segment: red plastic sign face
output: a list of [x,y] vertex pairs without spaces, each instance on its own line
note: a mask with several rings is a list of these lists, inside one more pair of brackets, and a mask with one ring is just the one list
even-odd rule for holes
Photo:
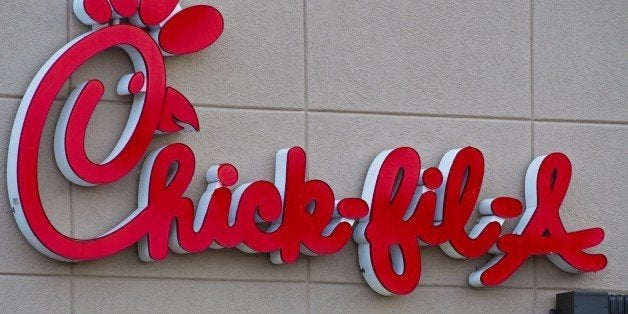
[[[451,258],[476,258],[490,252],[494,257],[487,265],[470,274],[469,283],[476,287],[499,285],[510,277],[530,256],[545,255],[558,267],[567,272],[587,272],[602,270],[608,263],[604,255],[583,252],[601,243],[605,233],[599,228],[570,232],[562,224],[559,211],[571,179],[571,163],[565,155],[557,153],[535,158],[525,176],[525,208],[518,199],[499,197],[479,202],[481,218],[469,233],[465,228],[476,208],[484,174],[484,158],[479,150],[469,147],[448,151],[438,167],[423,169],[419,155],[413,148],[403,147],[383,152],[375,158],[368,172],[361,197],[336,200],[332,188],[325,182],[306,178],[306,152],[296,147],[277,152],[274,182],[258,181],[237,186],[238,170],[230,164],[215,165],[207,171],[207,189],[196,206],[185,194],[195,168],[195,155],[189,147],[180,143],[171,144],[149,153],[148,148],[154,134],[201,129],[194,108],[182,94],[167,85],[164,56],[192,53],[208,47],[218,39],[223,29],[223,19],[217,10],[206,5],[182,9],[177,1],[123,0],[74,0],[74,11],[82,22],[94,26],[94,30],[75,39],[55,53],[36,75],[26,93],[17,113],[10,142],[7,170],[8,191],[17,224],[26,238],[37,250],[54,259],[71,262],[103,258],[117,253],[137,243],[140,258],[145,261],[163,260],[172,251],[180,254],[200,252],[209,249],[234,248],[251,253],[269,253],[273,264],[294,263],[302,253],[310,256],[335,254],[352,238],[358,245],[359,265],[368,284],[382,295],[406,295],[418,287],[421,271],[421,245],[439,245]],[[122,47],[133,63],[136,71],[121,78],[117,90],[119,94],[134,96],[130,117],[117,145],[103,162],[93,162],[85,152],[86,127],[104,92],[104,85],[95,79],[81,84],[71,93],[58,120],[54,142],[55,159],[63,175],[76,185],[95,186],[115,183],[143,161],[136,210],[110,231],[91,239],[76,239],[61,233],[50,223],[39,193],[38,154],[45,122],[57,94],[67,80],[84,62],[110,47]],[[520,219],[513,233],[505,233],[502,226],[506,219]]]

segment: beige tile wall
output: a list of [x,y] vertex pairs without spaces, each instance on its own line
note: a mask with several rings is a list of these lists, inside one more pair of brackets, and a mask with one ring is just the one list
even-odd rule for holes
[[[272,266],[264,255],[248,255],[235,251],[212,251],[190,256],[171,255],[164,263],[140,263],[134,248],[104,260],[70,265],[53,261],[36,252],[22,237],[10,213],[6,192],[0,192],[0,281],[0,312],[228,312],[282,312],[545,313],[554,305],[554,294],[579,288],[628,292],[628,246],[626,206],[628,199],[628,1],[545,1],[285,0],[189,0],[184,5],[210,2],[223,13],[226,25],[223,37],[212,47],[195,55],[171,58],[167,62],[169,83],[196,104],[203,131],[156,138],[154,147],[176,141],[191,145],[197,156],[197,174],[188,194],[196,200],[203,191],[202,174],[208,166],[231,161],[239,168],[242,182],[272,178],[276,150],[291,146],[303,146],[308,150],[310,177],[328,181],[339,197],[358,196],[371,159],[383,150],[402,145],[416,147],[426,164],[435,165],[447,150],[472,144],[486,154],[487,170],[482,196],[523,196],[523,176],[532,157],[560,150],[571,158],[574,168],[573,181],[561,215],[570,230],[602,225],[606,232],[606,240],[595,250],[606,253],[610,263],[603,272],[573,276],[559,270],[542,257],[530,259],[514,277],[497,289],[473,289],[465,282],[468,274],[488,259],[454,261],[435,248],[424,248],[422,285],[411,296],[383,298],[369,289],[360,276],[355,245],[351,243],[340,253],[330,257],[304,258],[294,265]],[[71,0],[4,2],[0,22],[1,58],[0,77],[0,165],[5,165],[9,134],[18,103],[32,77],[49,56],[70,39],[86,30],[70,13]],[[114,185],[94,189],[71,186],[55,167],[51,143],[55,120],[49,120],[42,150],[40,176],[46,183],[43,195],[55,226],[67,234],[88,238],[113,226],[134,208],[137,191],[137,172]],[[128,112],[128,99],[109,91],[89,124],[88,152],[93,159],[102,159],[113,146]],[[113,49],[84,65],[69,82],[72,87],[95,76],[111,87],[132,68],[121,52]],[[0,189],[6,190],[6,168],[1,166]],[[54,105],[53,116],[57,116],[63,102]],[[68,97],[65,89],[57,98]]]

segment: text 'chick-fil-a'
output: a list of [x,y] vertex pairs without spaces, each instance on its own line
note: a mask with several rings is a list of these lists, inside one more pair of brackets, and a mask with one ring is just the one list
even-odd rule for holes
[[[421,246],[438,246],[452,258],[476,258],[488,253],[495,255],[487,264],[469,274],[469,284],[478,287],[498,285],[508,279],[530,256],[545,255],[559,268],[568,272],[591,272],[606,268],[607,260],[604,255],[584,252],[602,242],[605,232],[599,228],[569,232],[563,225],[559,212],[568,189],[572,173],[571,163],[565,154],[553,153],[532,160],[525,176],[525,203],[507,196],[478,201],[485,170],[484,156],[477,148],[467,147],[448,151],[437,167],[424,167],[418,152],[412,148],[402,147],[384,151],[375,157],[366,175],[362,196],[336,200],[333,190],[326,182],[306,178],[306,152],[297,146],[277,152],[274,181],[258,181],[237,186],[238,170],[231,164],[211,166],[206,174],[207,188],[196,204],[184,194],[193,178],[195,155],[186,144],[177,142],[148,153],[149,146],[155,134],[201,130],[195,109],[181,93],[167,85],[164,56],[188,54],[207,48],[223,33],[223,16],[213,7],[200,5],[182,9],[177,0],[75,0],[73,6],[78,19],[94,29],[74,39],[54,54],[36,75],[25,94],[17,113],[10,141],[7,170],[8,188],[12,210],[20,230],[35,248],[51,258],[71,262],[98,259],[113,255],[137,243],[140,258],[145,261],[163,260],[172,251],[178,253],[196,253],[211,249],[234,248],[250,253],[269,253],[272,264],[294,263],[302,253],[311,256],[335,254],[353,238],[358,245],[359,266],[368,284],[381,295],[401,295],[410,293],[418,286],[421,273]],[[114,228],[96,238],[76,239],[59,232],[50,221],[41,199],[38,172],[38,159],[45,122],[61,89],[80,66],[104,51],[114,47],[122,48],[134,64],[135,72],[121,77],[117,90],[118,94],[134,96],[130,115],[117,145],[103,162],[96,162],[87,157],[85,143],[88,123],[105,90],[103,83],[95,79],[79,84],[70,94],[58,120],[54,136],[54,155],[60,170],[71,183],[83,186],[96,186],[116,183],[142,162],[137,209]],[[510,234],[501,228],[506,220],[518,218],[518,224]],[[481,217],[468,233],[466,227],[478,207]]]

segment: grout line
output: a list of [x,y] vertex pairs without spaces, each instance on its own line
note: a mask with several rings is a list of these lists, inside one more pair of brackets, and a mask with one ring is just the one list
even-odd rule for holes
[[[181,277],[140,276],[118,275],[100,275],[94,274],[76,275],[76,274],[72,277],[83,279],[118,279],[141,280],[170,280],[174,281],[178,280],[185,281],[229,282],[256,283],[306,283],[308,280],[278,280],[270,279],[266,280],[260,279],[240,279],[218,278]],[[0,277],[21,277],[44,278],[68,278],[72,276],[69,274],[23,273],[8,273],[0,272]],[[315,284],[322,284],[360,286],[366,286],[366,282],[339,282],[320,280],[310,280],[310,283]],[[420,287],[449,287],[472,288],[466,285],[446,284],[422,284],[421,282]],[[531,287],[501,286],[498,288],[519,289],[531,289]],[[546,288],[552,290],[561,288]]]
[[531,121],[535,121],[535,97],[534,82],[535,84],[534,77],[534,0],[530,0],[530,39],[529,37],[530,45],[530,87],[530,94],[531,108],[530,117]]
[[[23,95],[11,94],[0,94],[0,99],[5,100],[15,100],[20,101],[23,99]],[[61,97],[57,96],[56,98],[55,96],[55,101],[66,101],[67,99],[67,97]]]
[[303,46],[304,70],[303,75],[304,73],[304,109],[307,114],[309,107],[309,85],[308,78],[309,74],[308,67],[308,46],[307,23],[307,0],[303,0]]
[[[534,0],[530,0],[530,4],[529,8],[530,12],[530,32],[529,36],[530,54],[530,101],[531,109],[530,113],[531,147],[531,160],[535,159],[535,102],[534,59]],[[536,306],[538,302],[537,292],[538,264],[538,256],[534,256],[532,259],[533,273],[533,301],[532,308],[534,313],[536,313]]]
[[[473,115],[449,114],[440,114],[401,112],[374,112],[355,110],[315,109],[308,108],[307,111],[301,108],[264,107],[254,106],[224,105],[220,104],[203,104],[195,103],[195,110],[212,109],[247,110],[265,112],[279,112],[306,113],[309,117],[309,113],[324,114],[357,115],[387,117],[415,118],[434,119],[464,119],[472,121],[490,121],[531,122],[531,117],[506,117]],[[592,120],[548,118],[534,118],[533,122],[552,123],[563,123],[585,125],[593,125],[628,126],[628,121],[596,120]],[[0,100],[21,100],[23,96],[15,95],[0,94]],[[129,105],[130,103],[115,100],[105,99],[100,102],[116,105]],[[66,97],[57,97],[54,101],[67,101]]]
[[270,106],[266,107],[243,105],[234,105],[218,104],[214,104],[194,103],[195,109],[233,109],[237,110],[239,109],[246,110],[269,111],[273,111],[296,112],[305,112],[305,108],[296,108],[276,107]]
[[[74,213],[73,198],[74,200],[73,191],[74,191],[73,184],[68,180],[70,199],[70,215],[71,231],[71,235],[74,239],[76,237],[75,232]],[[74,310],[75,300],[74,279],[73,274],[74,276],[74,264],[71,262],[69,266],[70,270],[70,299],[71,311],[73,314]]]
[[[303,89],[304,97],[304,141],[305,151],[309,153],[309,116],[308,112],[309,106],[309,89],[308,78],[309,74],[308,69],[308,47],[307,24],[307,0],[303,0],[303,9],[302,13],[303,25],[303,59],[304,91]],[[311,314],[311,291],[310,287],[311,277],[311,258],[307,256],[306,261],[306,312]],[[309,168],[308,166],[306,175],[309,177]]]
[[71,39],[71,26],[73,9],[73,5],[72,1],[68,1],[67,4],[67,8],[66,27],[66,40],[68,43]]
[[[70,313],[75,313],[75,291],[73,274],[74,272],[74,268],[73,264],[69,264],[70,272]],[[70,228],[72,237],[75,237],[74,208],[73,210],[73,191],[74,189],[71,182],[68,181],[70,201]],[[71,1],[67,1],[67,6],[66,33],[66,42],[70,42],[72,38],[71,37],[71,25],[72,19],[73,5]],[[71,92],[72,88],[72,74],[66,83],[67,85],[67,95]]]
[[328,285],[332,285],[351,286],[365,286],[366,284],[366,282],[361,282],[363,283],[357,282],[337,282],[321,280],[313,280],[312,279],[311,284]]
[[496,120],[519,121],[529,121],[529,117],[508,117],[490,116],[474,115],[452,114],[438,114],[424,113],[402,112],[371,111],[355,110],[333,109],[311,109],[308,111],[312,112],[326,114],[331,114],[362,115],[385,116],[411,117],[430,118],[444,118],[448,119],[455,118],[459,118],[483,120]]
[[[73,15],[73,5],[72,1],[68,1],[68,14],[66,23],[66,41],[69,42],[72,40],[72,34],[71,27]],[[68,88],[68,95],[72,92],[73,82],[73,75],[70,75],[67,82]]]
[[[246,283],[275,283],[286,284],[305,283],[307,280],[269,280],[214,278],[182,277],[135,276],[130,277],[127,275],[72,275],[76,279],[112,279],[135,280],[156,280],[179,281],[221,282]],[[439,288],[456,288],[475,289],[479,290],[484,289],[500,289],[523,290],[529,290],[533,289],[532,287],[510,286],[501,286],[494,288],[473,288],[467,285],[445,284],[424,284],[420,283],[418,287]],[[587,287],[561,286],[553,287],[541,286],[536,289],[545,291],[564,290],[584,290],[599,291],[615,293],[627,293],[628,290],[620,290],[607,288],[593,287]],[[70,274],[48,274],[10,273],[0,272],[0,277],[11,278],[27,277],[44,279],[45,278],[55,278],[62,279],[71,277]],[[332,285],[359,286],[366,286],[366,282],[344,282],[322,281],[312,280],[311,284]]]
[[628,125],[628,121],[620,121],[598,120],[587,120],[567,119],[545,118],[534,118],[534,122],[559,123],[585,124],[596,125],[622,125],[620,126]]
[[246,283],[283,283],[288,284],[303,283],[307,282],[304,280],[281,280],[270,279],[266,280],[260,279],[241,279],[219,278],[180,277],[141,276],[117,275],[98,275],[94,274],[92,275],[86,274],[87,275],[57,274],[43,274],[15,273],[0,273],[0,277],[19,277],[42,278],[75,279],[113,279],[136,280],[156,280],[179,281],[189,281],[212,282],[223,282]]
[[[76,236],[75,231],[74,210],[73,202],[74,196],[74,187],[71,181],[68,180],[69,189],[70,203],[70,207],[69,205],[70,211],[70,221],[71,225],[70,232],[71,230],[71,235],[74,239]],[[72,266],[72,264],[69,265]]]
[[[413,118],[413,117],[431,119],[461,119],[485,121],[501,121],[524,122],[531,122],[531,117],[505,117],[493,116],[471,115],[449,114],[410,113],[398,112],[374,112],[354,110],[350,111],[346,110],[309,109],[309,112],[313,112],[321,114],[361,115],[400,117]],[[605,124],[610,125],[628,125],[628,121],[591,120],[569,119],[545,118],[535,118],[533,122],[564,123],[601,125]]]
[[307,256],[306,258],[306,305],[307,313],[311,313],[311,282],[312,284],[311,277],[311,263],[312,257]]
[[[444,284],[427,284],[419,283],[418,288],[424,287],[425,288],[458,288],[479,290],[486,289],[499,289],[522,290],[532,290],[534,287],[509,286],[503,286],[501,285],[497,287],[489,288],[474,288],[468,285]],[[352,286],[367,286],[366,282],[359,283],[357,282],[344,282],[322,281],[311,281],[312,284],[327,285]]]
[[116,276],[96,275],[75,275],[75,278],[93,279],[120,279],[143,280],[159,280],[182,281],[216,282],[223,282],[246,283],[282,283],[286,284],[305,283],[305,280],[273,280],[251,279],[240,279],[218,278],[210,278],[188,277],[170,277],[148,276],[141,276],[131,277],[123,275]]
[[70,312],[73,313],[75,312],[75,293],[74,280],[72,276],[70,276]]

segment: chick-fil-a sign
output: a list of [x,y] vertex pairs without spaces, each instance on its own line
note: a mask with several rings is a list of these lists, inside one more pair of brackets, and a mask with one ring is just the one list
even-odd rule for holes
[[[189,147],[180,143],[170,144],[146,155],[154,134],[200,129],[195,109],[182,94],[167,85],[163,56],[186,54],[202,50],[219,38],[223,30],[223,17],[214,7],[201,5],[182,9],[177,0],[74,0],[74,13],[82,22],[94,26],[93,30],[74,39],[54,54],[36,75],[24,96],[15,119],[8,156],[8,191],[17,224],[27,239],[37,250],[54,259],[72,262],[103,258],[117,253],[137,243],[140,258],[145,261],[163,260],[172,251],[183,254],[201,252],[208,249],[235,248],[252,253],[269,253],[274,264],[294,263],[301,254],[316,256],[337,253],[352,239],[357,242],[359,265],[368,284],[382,295],[408,294],[418,286],[421,272],[420,246],[439,245],[446,254],[454,258],[475,258],[489,252],[495,256],[491,261],[469,275],[469,284],[477,287],[498,285],[510,277],[531,255],[546,255],[557,267],[569,272],[591,272],[605,268],[607,261],[604,255],[586,253],[582,251],[600,244],[605,234],[599,227],[569,233],[563,225],[558,211],[569,187],[572,168],[566,155],[555,153],[533,159],[525,176],[525,205],[515,198],[499,197],[478,202],[485,166],[483,155],[477,148],[467,147],[449,151],[437,167],[423,167],[419,153],[412,148],[402,147],[382,152],[374,159],[366,177],[361,197],[336,200],[332,189],[326,182],[306,179],[306,152],[297,147],[277,152],[274,182],[258,181],[235,187],[238,177],[237,169],[228,163],[214,166],[207,171],[207,188],[196,206],[184,194],[193,177],[196,157]],[[116,147],[102,163],[88,159],[85,148],[86,126],[104,91],[101,81],[91,80],[79,85],[70,95],[58,120],[54,140],[55,159],[63,175],[76,185],[91,186],[111,184],[121,179],[143,160],[139,188],[137,209],[110,231],[93,239],[75,239],[61,233],[50,223],[39,192],[38,155],[45,122],[55,98],[66,81],[87,60],[112,47],[122,47],[134,64],[135,72],[121,78],[117,93],[134,96],[130,117]],[[465,228],[477,205],[482,216],[469,233]],[[505,219],[520,219],[513,232],[504,234],[502,227]]]

